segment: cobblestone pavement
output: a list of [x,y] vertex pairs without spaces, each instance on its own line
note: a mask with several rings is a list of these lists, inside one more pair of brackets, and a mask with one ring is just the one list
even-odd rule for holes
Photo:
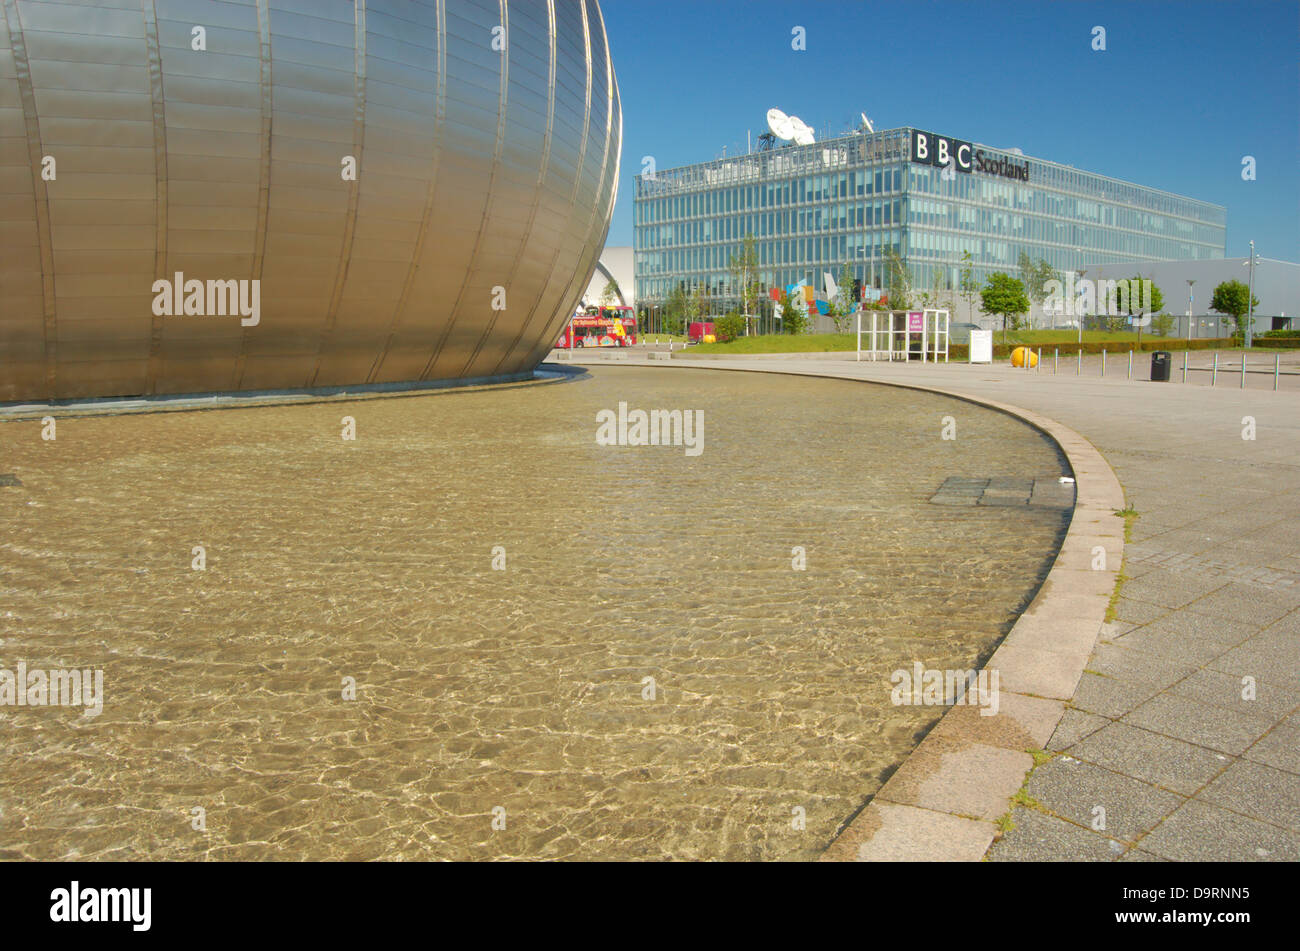
[[1137,515],[1126,551],[1126,575],[1114,622],[1104,626],[1078,689],[1048,746],[1054,757],[1031,772],[1026,789],[1035,806],[1014,808],[1014,827],[989,849],[989,860],[1300,860],[1300,511],[1294,503],[1300,484],[1300,394],[1042,374],[996,366],[872,364],[838,361],[731,359],[726,367],[816,373],[935,386],[1010,403],[1054,418],[1089,438],[1113,466]]

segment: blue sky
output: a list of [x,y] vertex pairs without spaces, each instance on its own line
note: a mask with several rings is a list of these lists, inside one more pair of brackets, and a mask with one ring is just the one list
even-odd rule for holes
[[[622,98],[624,137],[620,189],[608,244],[631,245],[633,180],[647,154],[660,169],[707,160],[745,148],[747,131],[765,132],[765,112],[775,105],[822,132],[840,133],[865,110],[877,130],[908,125],[997,147],[1019,147],[1027,154],[1224,205],[1227,209],[1227,257],[1245,256],[1252,237],[1261,256],[1300,262],[1300,101],[1297,62],[1300,4],[1292,0],[1221,2],[1024,2],[981,0],[962,2],[835,0],[601,0]],[[1106,28],[1106,52],[1092,50],[1093,26]],[[807,51],[791,49],[793,27],[805,27]],[[1242,158],[1256,158],[1256,181],[1242,181]]]

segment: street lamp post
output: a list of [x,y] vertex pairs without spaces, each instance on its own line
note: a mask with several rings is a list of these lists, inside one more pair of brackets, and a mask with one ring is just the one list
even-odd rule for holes
[[1190,339],[1192,335],[1193,309],[1193,303],[1194,299],[1193,292],[1193,286],[1196,282],[1195,279],[1189,279],[1185,282],[1188,284],[1189,292],[1188,319],[1187,338]]
[[1248,261],[1249,268],[1248,289],[1248,312],[1244,338],[1244,347],[1249,350],[1252,346],[1253,336],[1253,279],[1256,257],[1254,240],[1250,240],[1250,257]]

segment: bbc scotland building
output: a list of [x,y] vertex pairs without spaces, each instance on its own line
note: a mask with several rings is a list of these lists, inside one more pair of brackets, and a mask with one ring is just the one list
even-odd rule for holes
[[709,162],[637,175],[634,208],[635,294],[639,307],[661,305],[676,285],[703,289],[717,309],[739,303],[727,265],[749,232],[756,238],[760,283],[767,289],[804,281],[820,289],[824,271],[838,277],[846,261],[865,288],[880,288],[891,250],[907,264],[915,290],[941,290],[959,285],[963,250],[970,250],[975,278],[982,284],[991,272],[1015,272],[1022,252],[1065,272],[1136,260],[1199,260],[1225,257],[1226,212],[1222,206],[1084,171],[1074,167],[911,128],[852,134],[807,145],[787,144]]

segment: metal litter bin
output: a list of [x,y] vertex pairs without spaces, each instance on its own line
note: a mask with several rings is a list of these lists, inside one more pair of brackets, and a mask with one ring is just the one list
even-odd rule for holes
[[1155,381],[1166,382],[1170,381],[1171,359],[1171,353],[1167,351],[1153,351],[1151,357],[1150,380]]

